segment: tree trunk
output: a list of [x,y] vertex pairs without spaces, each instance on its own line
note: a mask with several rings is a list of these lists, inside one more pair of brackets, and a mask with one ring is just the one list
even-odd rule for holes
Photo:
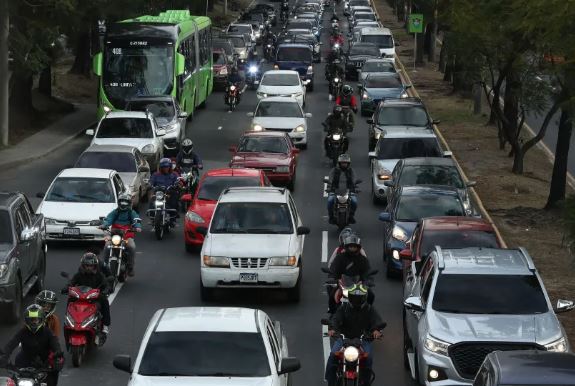
[[446,81],[451,82],[453,81],[454,61],[454,55],[452,55],[448,50],[447,54],[447,58],[444,75],[443,80]]
[[38,85],[38,91],[44,95],[51,97],[52,95],[52,68],[50,64],[49,66],[44,69],[40,74]]
[[81,33],[76,44],[75,55],[75,59],[71,69],[69,73],[79,74],[87,76],[90,76],[91,72],[91,56],[90,47],[91,39],[90,34],[88,30]]
[[424,38],[423,51],[424,55],[429,55],[431,42],[432,36],[433,26],[430,22],[424,31],[424,35],[423,40]]
[[524,153],[521,148],[519,139],[517,133],[519,129],[518,125],[519,109],[519,98],[521,85],[521,81],[519,75],[513,68],[507,76],[507,81],[505,90],[503,111],[504,119],[502,123],[505,139],[510,143],[514,158],[512,172],[516,174],[523,174],[523,163]]
[[416,59],[416,64],[423,65],[424,63],[424,46],[425,34],[426,28],[424,28],[423,33],[420,33],[416,34],[417,43],[416,56],[415,61]]
[[439,71],[444,73],[446,69],[447,49],[447,44],[446,46],[447,40],[447,34],[444,34],[444,36],[440,51],[438,67]]
[[558,133],[555,151],[555,156],[549,194],[545,209],[550,209],[556,207],[559,202],[565,199],[566,189],[566,183],[568,162],[568,158],[570,147],[570,143],[572,132],[572,122],[570,114],[567,109],[562,109],[558,129]]
[[437,2],[435,2],[434,11],[434,19],[431,32],[431,40],[428,55],[428,62],[432,63],[436,61],[436,49],[437,45],[438,25],[439,24],[438,17]]
[[8,0],[0,1],[0,144],[6,147],[9,143],[9,61],[9,49],[8,45],[9,29],[9,11]]
[[33,114],[35,111],[32,101],[33,76],[30,74],[23,74],[13,73],[11,82],[10,107],[25,114]]

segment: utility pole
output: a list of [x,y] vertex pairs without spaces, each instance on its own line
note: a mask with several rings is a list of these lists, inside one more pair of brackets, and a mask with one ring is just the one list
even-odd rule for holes
[[224,15],[227,16],[228,10],[228,0],[224,0]]
[[7,146],[9,143],[9,81],[10,77],[9,72],[9,46],[8,42],[9,38],[9,0],[0,0],[0,142],[3,146]]

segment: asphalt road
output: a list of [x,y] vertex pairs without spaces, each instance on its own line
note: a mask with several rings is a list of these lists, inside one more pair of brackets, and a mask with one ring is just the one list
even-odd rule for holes
[[[129,376],[113,368],[112,357],[123,352],[136,356],[148,321],[156,310],[166,307],[191,306],[236,306],[260,308],[282,323],[287,335],[290,352],[301,360],[302,368],[294,376],[294,385],[322,384],[324,368],[324,342],[320,321],[327,307],[327,301],[323,285],[324,275],[320,270],[322,256],[329,256],[337,242],[337,229],[327,222],[322,178],[330,171],[329,163],[323,156],[323,132],[321,123],[332,106],[328,99],[327,84],[323,78],[324,64],[315,66],[315,90],[307,96],[306,110],[314,115],[309,121],[308,149],[300,152],[297,182],[294,194],[297,206],[311,232],[306,238],[303,265],[304,269],[301,301],[297,304],[287,303],[282,294],[269,291],[232,291],[225,293],[215,303],[202,303],[199,294],[199,255],[185,253],[182,224],[162,241],[157,241],[148,226],[136,239],[138,252],[135,278],[131,279],[120,289],[112,304],[112,324],[108,340],[103,347],[91,352],[81,368],[73,368],[69,357],[60,379],[60,385],[88,386],[93,385],[126,385]],[[412,385],[409,375],[403,368],[402,355],[401,298],[401,282],[386,280],[382,260],[382,225],[376,218],[382,208],[372,205],[370,197],[367,124],[358,114],[355,131],[350,136],[350,152],[356,173],[364,182],[359,198],[356,229],[362,237],[362,241],[373,266],[380,271],[375,280],[376,307],[388,323],[383,340],[374,344],[374,369],[377,377],[374,385]],[[228,114],[221,91],[215,93],[209,98],[206,110],[200,110],[186,129],[204,160],[205,169],[225,166],[230,159],[229,146],[235,144],[242,132],[249,128],[250,119],[245,115],[254,109],[256,102],[255,91],[247,91],[235,112]],[[90,141],[86,138],[78,138],[50,156],[20,167],[0,172],[2,190],[20,190],[32,197],[39,191],[45,191],[60,169],[71,166]],[[57,291],[66,283],[59,275],[60,271],[75,272],[86,246],[79,244],[65,246],[49,245],[46,287]],[[14,332],[16,327],[0,326],[0,344],[4,344]],[[62,317],[65,306],[65,297],[61,295],[57,313]],[[324,50],[328,49],[327,36],[323,36]],[[34,205],[40,200],[32,198]],[[329,10],[323,18],[329,18]]]

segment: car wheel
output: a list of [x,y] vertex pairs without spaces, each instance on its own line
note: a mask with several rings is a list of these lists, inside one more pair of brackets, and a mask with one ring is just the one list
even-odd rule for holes
[[39,266],[37,270],[36,274],[38,277],[32,289],[33,294],[34,293],[38,293],[44,289],[45,278],[46,268],[46,257],[44,252],[42,251],[38,259],[39,259]]
[[200,279],[200,294],[201,300],[205,302],[209,302],[213,300],[214,296],[214,289],[205,287]]
[[187,244],[186,242],[185,247],[186,252],[191,253],[195,253],[199,252],[200,248],[197,246],[193,244]]
[[288,183],[287,188],[291,191],[293,192],[295,188],[296,180],[296,175],[295,172],[290,182]]
[[[412,345],[410,341],[409,337],[407,333],[407,328],[405,324],[405,320],[403,322],[403,360],[404,368],[409,371],[410,370],[410,366],[408,354],[409,350],[412,349]],[[405,314],[405,310],[402,312]],[[404,319],[405,319],[405,315],[404,315]]]
[[22,303],[22,286],[21,281],[19,277],[17,277],[15,285],[15,296],[14,301],[10,304],[5,306],[2,311],[2,320],[10,324],[15,324],[19,322],[21,318],[22,310],[21,311]]
[[289,288],[287,291],[288,300],[293,303],[296,303],[300,301],[302,276],[301,265],[300,267],[300,274],[295,286],[293,288]]

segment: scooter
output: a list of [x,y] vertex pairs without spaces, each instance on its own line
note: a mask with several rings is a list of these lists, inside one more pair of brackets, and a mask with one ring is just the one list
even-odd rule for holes
[[35,368],[36,367],[19,368],[10,364],[5,367],[10,377],[0,377],[0,385],[15,386],[47,386],[46,379],[49,373],[53,369]]
[[225,102],[229,107],[229,111],[234,111],[237,106],[237,104],[239,104],[240,89],[238,84],[229,84],[226,88]]
[[331,195],[335,195],[335,203],[333,207],[333,216],[336,220],[336,224],[340,230],[349,225],[349,221],[351,210],[351,205],[352,197],[356,195],[359,191],[356,186],[363,181],[359,180],[359,179],[355,181],[356,188],[355,186],[354,192],[347,188],[344,194],[337,194],[330,191],[329,182],[329,178],[325,177],[324,180],[328,185],[328,189],[326,191]]
[[113,279],[111,289],[112,294],[115,290],[116,284],[125,282],[127,275],[127,271],[128,251],[127,244],[129,240],[134,238],[135,234],[135,225],[141,222],[140,218],[135,218],[133,224],[124,226],[114,225],[110,228],[104,230],[109,234],[109,238],[110,242],[106,247],[104,263]]
[[155,188],[153,208],[147,210],[147,215],[153,219],[153,225],[156,237],[158,240],[162,240],[165,234],[169,232],[174,225],[172,218],[176,216],[177,212],[177,209],[168,208],[167,203],[168,197],[172,194],[177,194],[176,190],[180,187],[175,185],[167,188],[159,186]]

